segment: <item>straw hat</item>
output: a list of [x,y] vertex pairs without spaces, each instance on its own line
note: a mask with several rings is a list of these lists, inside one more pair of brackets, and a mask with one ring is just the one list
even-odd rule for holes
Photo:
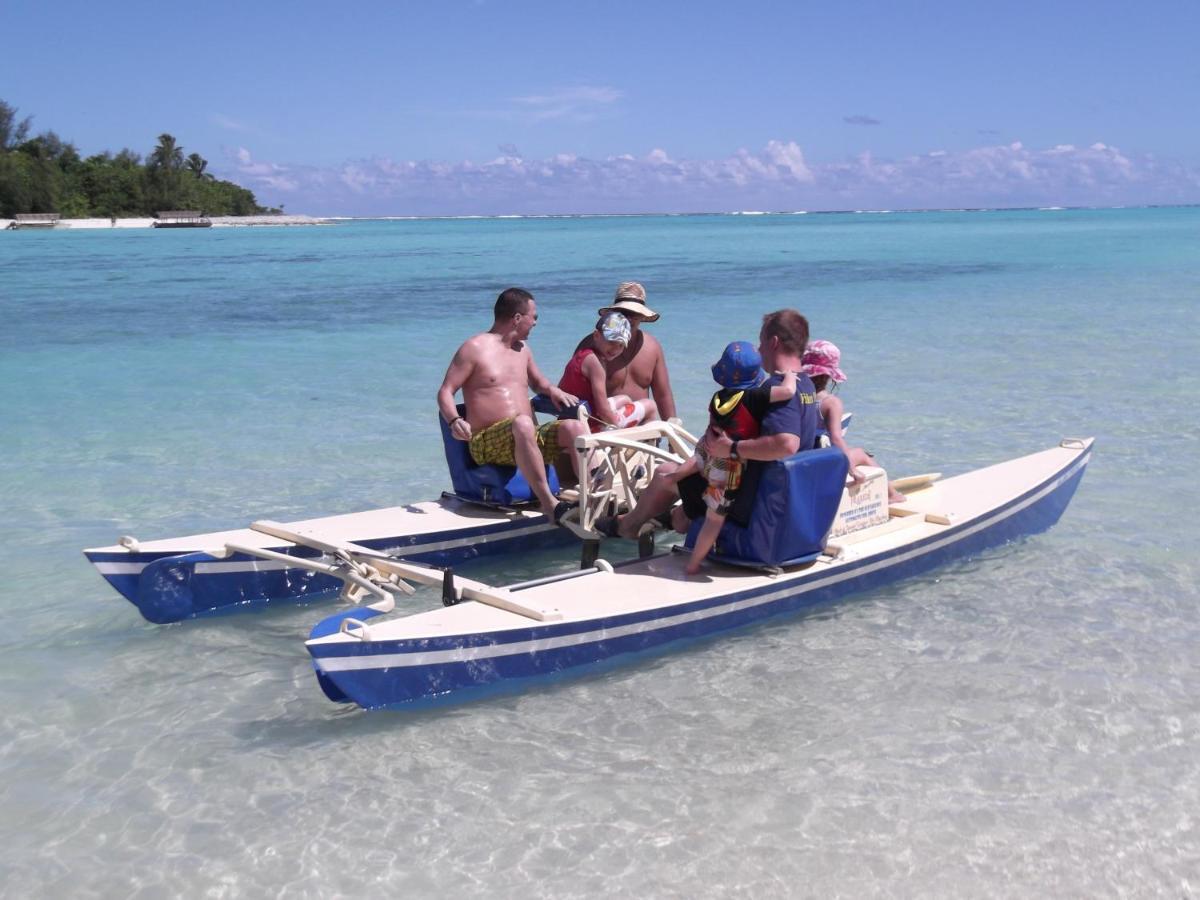
[[615,293],[613,305],[603,307],[598,311],[601,316],[610,311],[636,314],[643,317],[646,322],[657,321],[660,315],[645,305],[646,293],[644,287],[638,282],[623,282],[618,287]]

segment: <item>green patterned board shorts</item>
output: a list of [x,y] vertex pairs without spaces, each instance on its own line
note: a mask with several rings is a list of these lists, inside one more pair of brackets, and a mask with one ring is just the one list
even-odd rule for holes
[[[469,448],[472,459],[479,465],[490,464],[512,466],[516,466],[515,443],[512,430],[513,418],[508,418],[499,421],[472,436],[469,443]],[[557,432],[562,420],[553,420],[538,427],[536,431],[536,439],[539,450],[546,464],[553,464],[561,453],[557,439]]]

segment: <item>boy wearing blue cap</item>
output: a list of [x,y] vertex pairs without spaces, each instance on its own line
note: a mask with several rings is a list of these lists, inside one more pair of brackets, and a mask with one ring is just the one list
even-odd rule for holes
[[749,341],[735,341],[727,346],[718,362],[712,366],[712,377],[722,388],[713,395],[709,405],[709,423],[705,438],[724,435],[732,441],[730,457],[720,458],[707,454],[704,440],[698,444],[695,455],[673,474],[675,482],[699,472],[707,483],[704,493],[705,519],[686,567],[687,574],[697,574],[702,562],[714,545],[736,496],[746,463],[737,454],[738,441],[759,437],[763,419],[771,404],[785,402],[795,394],[797,384],[796,373],[791,371],[782,374],[781,382],[773,386],[765,384],[761,355]]

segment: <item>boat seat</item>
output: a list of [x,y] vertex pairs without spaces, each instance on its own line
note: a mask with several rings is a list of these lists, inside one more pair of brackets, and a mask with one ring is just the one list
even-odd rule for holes
[[[813,560],[821,553],[841,501],[849,464],[846,456],[838,447],[800,452],[785,460],[764,463],[747,527],[727,519],[709,558],[719,562],[755,568],[780,568]],[[692,547],[703,522],[701,518],[692,522],[685,543],[687,550]]]
[[[439,422],[454,494],[463,499],[492,506],[508,506],[536,501],[528,482],[515,466],[479,465],[471,458],[468,443],[454,438],[443,418],[438,415]],[[553,466],[547,466],[547,474],[551,492],[557,494],[560,487],[556,471]],[[457,414],[465,416],[465,405],[457,404]]]
[[531,399],[531,406],[535,413],[542,413],[555,418],[559,418],[559,411],[548,395],[539,393],[534,395]]

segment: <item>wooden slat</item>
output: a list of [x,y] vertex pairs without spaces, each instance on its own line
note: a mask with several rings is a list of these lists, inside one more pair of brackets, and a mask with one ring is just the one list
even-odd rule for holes
[[[285,525],[267,520],[251,523],[251,529],[332,555],[343,552],[356,560],[360,560],[384,572],[424,584],[441,585],[445,576],[443,572],[398,560],[352,542],[332,541],[304,531],[290,529]],[[460,597],[482,603],[539,621],[557,621],[562,619],[561,611],[533,607],[521,602],[507,591],[469,580],[456,577],[456,585]]]

